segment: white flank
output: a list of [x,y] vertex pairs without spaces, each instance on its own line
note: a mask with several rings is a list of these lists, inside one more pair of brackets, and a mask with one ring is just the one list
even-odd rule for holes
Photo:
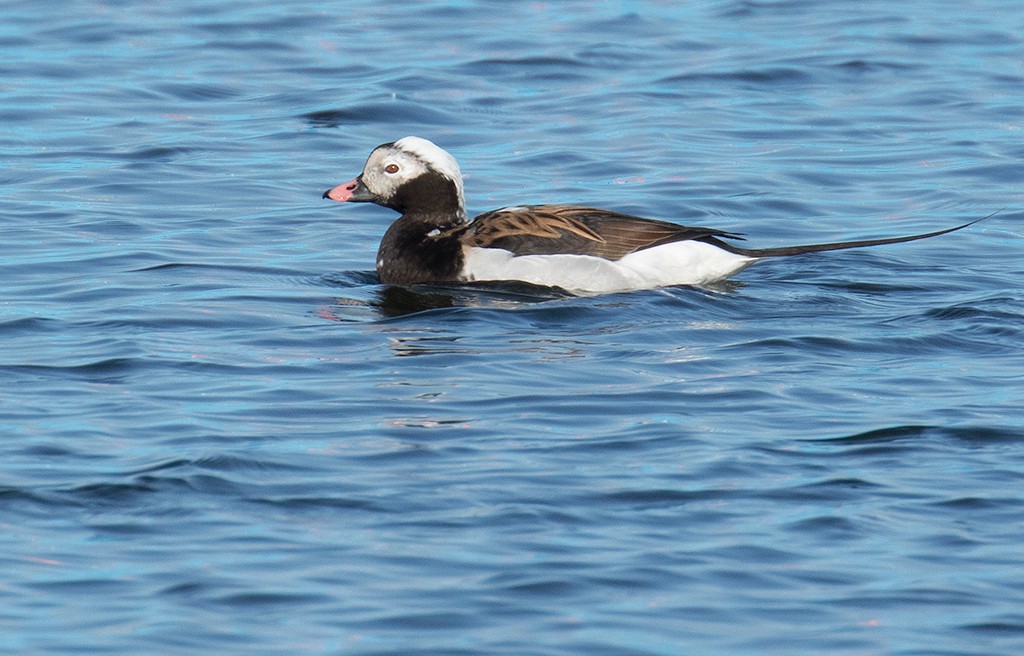
[[675,285],[701,285],[723,280],[754,262],[756,258],[743,257],[702,242],[682,241],[647,249],[628,255],[615,262],[594,256],[562,254],[514,256],[510,251],[490,248],[466,248],[464,274],[467,281],[517,280],[539,285],[558,287],[576,293],[605,293],[636,290]]

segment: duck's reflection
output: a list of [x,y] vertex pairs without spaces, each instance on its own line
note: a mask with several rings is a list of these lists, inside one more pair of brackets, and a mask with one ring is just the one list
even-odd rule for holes
[[384,286],[379,291],[375,300],[371,303],[380,313],[383,317],[392,318],[438,309],[456,307],[456,294],[442,289],[414,288],[391,286]]
[[460,307],[481,308],[499,308],[510,309],[573,296],[557,289],[516,283],[479,283],[470,285],[420,285],[407,287],[385,286],[378,291],[376,300],[370,304],[377,309],[384,318],[394,318],[439,309]]
[[[463,284],[395,286],[386,285],[373,288],[370,298],[359,299],[344,297],[336,297],[334,308],[322,313],[327,318],[343,321],[388,320],[439,310],[458,308],[519,309],[559,300],[587,298],[600,298],[609,303],[617,295],[581,296],[556,288],[540,286],[519,282],[501,281]],[[744,287],[742,283],[730,280],[692,289],[713,293],[733,293]],[[660,293],[672,293],[665,289]]]

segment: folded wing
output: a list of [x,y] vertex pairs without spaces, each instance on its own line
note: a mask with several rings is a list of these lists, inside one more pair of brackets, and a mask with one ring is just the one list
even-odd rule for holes
[[477,217],[463,235],[463,242],[472,246],[507,250],[517,255],[570,254],[594,256],[616,261],[629,254],[668,243],[691,240],[703,241],[721,247],[723,243],[719,238],[742,239],[738,235],[710,228],[692,227],[627,215],[607,210],[571,205],[539,205],[505,208],[488,212]]

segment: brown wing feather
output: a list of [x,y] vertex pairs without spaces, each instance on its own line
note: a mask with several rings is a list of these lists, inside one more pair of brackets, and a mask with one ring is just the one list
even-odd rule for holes
[[666,243],[687,240],[717,241],[716,237],[740,238],[736,235],[704,227],[690,227],[627,215],[607,210],[571,205],[539,205],[490,211],[475,218],[462,237],[464,243],[473,246],[506,249],[518,255],[539,254],[573,254],[588,255],[617,260],[630,253]]
[[530,236],[546,239],[557,239],[566,234],[572,234],[589,241],[604,242],[603,238],[570,214],[558,211],[565,206],[537,206],[529,208],[517,208],[513,210],[495,210],[474,219],[475,228],[474,232],[481,241],[493,241],[516,236]]

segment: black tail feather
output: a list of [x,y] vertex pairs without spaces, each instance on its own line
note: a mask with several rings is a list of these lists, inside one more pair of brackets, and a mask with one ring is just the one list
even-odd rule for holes
[[857,248],[907,242],[939,236],[964,229],[999,213],[1002,209],[986,216],[955,227],[927,233],[897,237],[873,239],[772,248],[754,249],[741,248],[717,239],[715,244],[735,254],[755,258],[762,258],[787,256],[818,252]]

